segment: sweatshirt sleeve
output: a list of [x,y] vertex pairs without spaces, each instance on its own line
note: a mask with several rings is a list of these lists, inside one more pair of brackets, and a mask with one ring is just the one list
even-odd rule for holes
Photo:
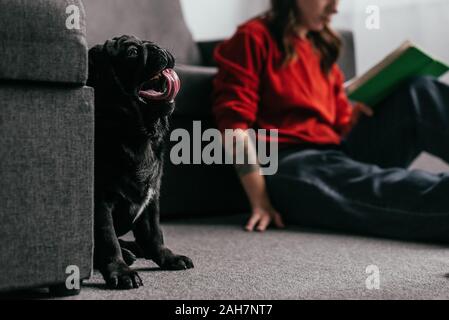
[[220,45],[215,51],[214,57],[219,67],[219,72],[214,80],[213,101],[213,114],[219,128],[222,132],[226,129],[247,129],[253,125],[255,121],[260,98],[259,93],[260,77],[267,51],[263,43],[263,37],[248,30],[238,30],[236,34],[230,39]]
[[353,111],[353,107],[348,98],[344,88],[344,83],[345,79],[343,73],[338,65],[335,65],[336,81],[335,84],[336,106],[337,110],[336,125],[336,130],[341,134],[345,134],[351,130],[351,120]]

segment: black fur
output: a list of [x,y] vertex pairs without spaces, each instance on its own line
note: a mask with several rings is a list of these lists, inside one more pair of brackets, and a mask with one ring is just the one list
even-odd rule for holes
[[[104,45],[96,46],[89,51],[89,76],[88,85],[95,88],[95,176],[94,265],[101,272],[109,288],[126,289],[136,288],[142,285],[141,277],[129,267],[138,257],[154,260],[162,269],[174,270],[192,268],[192,261],[187,257],[173,254],[169,249],[164,247],[162,233],[159,223],[159,196],[164,150],[164,139],[168,131],[168,118],[174,108],[174,103],[167,101],[150,101],[140,99],[138,93],[142,84],[164,69],[174,67],[174,59],[171,54],[152,43],[128,36],[124,36],[107,41]],[[124,242],[117,238],[132,230],[136,239],[135,243]],[[145,203],[149,193],[153,194],[149,202]]]

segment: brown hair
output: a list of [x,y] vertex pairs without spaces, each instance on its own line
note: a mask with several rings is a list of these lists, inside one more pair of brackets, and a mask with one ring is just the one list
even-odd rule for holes
[[[271,0],[271,9],[265,14],[264,18],[268,20],[269,28],[284,55],[283,66],[287,65],[297,58],[297,53],[294,45],[293,38],[300,19],[299,14],[295,0]],[[315,47],[321,55],[321,68],[324,74],[328,74],[332,67],[339,57],[342,45],[342,41],[338,34],[326,25],[324,29],[320,31],[310,31],[307,36],[311,40]]]

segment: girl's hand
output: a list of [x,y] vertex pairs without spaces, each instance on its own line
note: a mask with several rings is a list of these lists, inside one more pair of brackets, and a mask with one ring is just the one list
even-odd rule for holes
[[353,126],[358,123],[359,120],[362,115],[367,115],[365,116],[372,117],[374,114],[372,108],[360,102],[356,102],[354,105],[354,108],[351,120],[351,127],[355,127]]
[[244,230],[251,232],[255,230],[257,231],[264,232],[272,222],[278,228],[284,228],[285,226],[282,219],[281,215],[270,205],[266,205],[262,207],[257,207],[253,208],[251,216]]

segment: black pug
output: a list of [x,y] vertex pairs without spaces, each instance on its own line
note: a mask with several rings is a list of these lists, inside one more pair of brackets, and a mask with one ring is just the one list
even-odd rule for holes
[[[108,41],[104,44],[93,47],[89,52],[89,74],[88,85],[95,88],[95,200],[94,227],[94,265],[102,274],[109,288],[130,289],[142,286],[142,282],[138,274],[129,267],[137,257],[151,259],[163,269],[174,270],[193,268],[193,262],[187,257],[174,254],[164,246],[162,233],[159,223],[159,198],[164,152],[164,139],[169,129],[168,118],[174,109],[174,100],[180,88],[180,81],[173,69],[175,62],[171,54],[153,43],[130,36],[122,36]],[[133,230],[136,242],[125,242],[117,238]]]

